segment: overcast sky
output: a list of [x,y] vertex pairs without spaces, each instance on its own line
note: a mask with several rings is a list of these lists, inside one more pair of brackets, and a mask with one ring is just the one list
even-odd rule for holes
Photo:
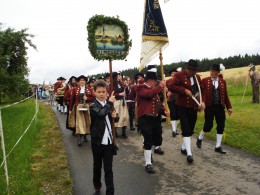
[[[78,76],[82,74],[87,75],[108,72],[109,68],[109,61],[95,61],[88,50],[87,32],[86,28],[89,18],[96,14],[102,14],[108,16],[119,16],[121,20],[125,21],[130,30],[129,33],[132,40],[132,47],[126,61],[113,61],[113,70],[118,71],[139,66],[144,4],[144,0],[30,0],[0,0],[0,22],[7,27],[11,27],[17,30],[25,28],[29,28],[29,33],[34,34],[33,43],[36,44],[38,51],[31,49],[28,50],[28,65],[30,69],[30,74],[29,78],[32,83],[42,83],[43,80],[48,81],[55,82],[57,77],[62,76],[68,79],[72,75]],[[163,53],[163,60],[165,65],[174,62],[187,61],[191,58],[198,59],[209,58],[226,57],[241,54],[253,54],[260,53],[260,18],[259,14],[260,0],[171,0],[165,4],[163,0],[159,0],[169,38],[169,45]],[[159,64],[159,59],[155,58],[150,64]]]

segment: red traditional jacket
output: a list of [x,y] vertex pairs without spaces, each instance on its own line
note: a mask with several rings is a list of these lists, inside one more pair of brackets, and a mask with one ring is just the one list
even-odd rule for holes
[[[137,85],[136,94],[137,94],[136,98],[137,104],[137,114],[138,118],[148,114],[149,115],[158,116],[156,115],[161,114],[165,112],[165,110],[163,106],[160,101],[160,99],[158,95],[161,91],[162,93],[163,88],[159,85],[153,88],[150,88],[148,85],[144,84],[140,84],[142,85]],[[162,109],[160,114],[158,108]]]
[[62,82],[56,82],[54,85],[54,93],[56,93],[58,88],[62,88]]
[[69,89],[65,92],[63,99],[63,101],[66,105],[70,105],[70,102],[72,98],[73,94],[73,90]]
[[132,100],[136,101],[136,94],[137,86],[139,85],[133,85],[132,87],[129,95]]
[[[207,78],[202,79],[202,85],[204,89],[202,95],[203,102],[204,102],[207,107],[211,107],[212,105],[212,90],[213,86],[211,77],[207,77]],[[225,107],[228,109],[232,108],[228,95],[227,90],[226,81],[223,79],[219,77],[218,80],[218,88],[220,96],[221,104],[225,109]]]
[[[75,104],[76,107],[79,103],[79,99],[80,91],[81,87],[79,86],[77,86],[77,87],[73,89],[73,93],[71,99],[69,108],[70,112]],[[86,86],[85,87],[85,94],[87,97],[86,103],[88,103],[93,102],[95,98],[94,99],[94,94],[92,89]]]
[[64,95],[65,94],[66,94],[67,91],[71,89],[70,88],[69,84],[66,84],[65,91]]
[[[195,103],[193,99],[185,94],[185,89],[189,89],[191,92],[192,88],[191,81],[190,82],[190,77],[187,73],[186,70],[182,70],[184,71],[177,72],[172,80],[169,81],[168,86],[169,91],[173,92],[171,93],[177,93],[178,95],[175,104],[179,106],[190,108],[192,108],[196,110],[198,109],[198,105]],[[199,84],[201,88],[201,91],[203,91],[203,89],[200,77],[197,73],[195,76],[196,76]],[[197,97],[198,102],[200,102],[199,97]],[[194,82],[196,83],[195,79],[194,77]]]
[[132,85],[131,92],[130,91],[130,96],[135,102],[136,100],[136,94],[137,86],[144,83],[144,79],[141,79],[138,84],[136,84]]
[[[177,98],[177,94],[172,92],[171,91],[171,95],[168,97],[167,98],[169,102],[173,102],[171,101],[175,102]],[[174,78],[171,78],[167,80],[166,83],[166,87],[168,88],[173,79]]]

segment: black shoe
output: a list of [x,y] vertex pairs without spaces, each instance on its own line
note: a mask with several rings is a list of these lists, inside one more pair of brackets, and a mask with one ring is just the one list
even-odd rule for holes
[[145,169],[147,173],[152,174],[154,174],[155,173],[152,165],[151,164],[147,164],[149,165],[146,165]]
[[160,146],[158,149],[154,149],[154,153],[161,155],[165,154],[164,153],[164,152],[161,148]]
[[198,148],[201,148],[202,142],[202,140],[198,139],[197,140],[196,144]]
[[179,133],[175,131],[173,131],[172,134],[173,137],[177,137],[175,136],[179,135]]
[[135,131],[135,128],[134,127],[130,127],[130,131]]
[[187,162],[189,163],[193,163],[193,157],[190,155],[188,155],[187,158]]
[[95,192],[94,193],[95,195],[99,195],[101,192],[101,188],[95,188]]
[[81,141],[82,140],[78,139],[78,146],[81,147]]
[[122,136],[125,140],[126,139],[129,137],[125,134],[122,134]]
[[182,150],[181,148],[181,154],[186,155],[187,155],[187,153],[186,149]]
[[223,149],[220,147],[216,148],[215,147],[215,152],[221,153],[222,154],[226,154],[225,150],[224,152]]

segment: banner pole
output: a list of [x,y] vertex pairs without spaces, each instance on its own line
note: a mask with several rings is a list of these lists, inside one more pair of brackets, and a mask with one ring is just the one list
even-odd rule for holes
[[[35,110],[37,114],[38,108],[38,92],[35,92],[36,95],[35,98],[36,96],[35,101]],[[37,116],[36,115],[35,122],[37,120]]]
[[246,92],[247,87],[249,78],[249,75],[247,75],[247,78],[245,87],[243,95],[241,102],[241,105],[243,103],[245,94]]
[[[165,80],[164,70],[163,63],[162,50],[160,49],[159,57],[160,61],[161,74],[162,80]],[[164,101],[165,107],[166,112],[170,112],[169,111],[167,100],[166,91],[166,87],[164,87],[163,90]]]
[[[112,69],[112,59],[109,59],[109,64],[110,80],[110,86],[109,95],[111,95],[114,90],[113,80]],[[116,135],[115,124],[115,120],[116,119],[112,118],[112,128],[113,140],[113,144],[116,145]],[[114,111],[114,107],[113,105],[113,109]]]
[[4,139],[3,128],[2,121],[1,108],[0,110],[0,133],[2,146],[3,154],[4,166],[6,179],[7,187],[7,191],[9,195],[9,179],[8,170],[6,157],[5,146]]

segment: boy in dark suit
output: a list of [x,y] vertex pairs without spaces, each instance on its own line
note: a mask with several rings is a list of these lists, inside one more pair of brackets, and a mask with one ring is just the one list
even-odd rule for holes
[[112,110],[113,104],[116,100],[113,91],[108,100],[106,100],[107,96],[106,83],[100,80],[94,83],[94,92],[95,98],[94,102],[90,105],[91,125],[90,130],[91,128],[91,142],[93,157],[94,164],[93,171],[93,182],[96,194],[99,194],[102,185],[101,182],[101,176],[102,160],[104,165],[105,178],[106,188],[106,195],[113,195],[114,193],[113,173],[112,169],[113,155],[113,146],[112,123],[112,118],[116,118],[116,112]]

